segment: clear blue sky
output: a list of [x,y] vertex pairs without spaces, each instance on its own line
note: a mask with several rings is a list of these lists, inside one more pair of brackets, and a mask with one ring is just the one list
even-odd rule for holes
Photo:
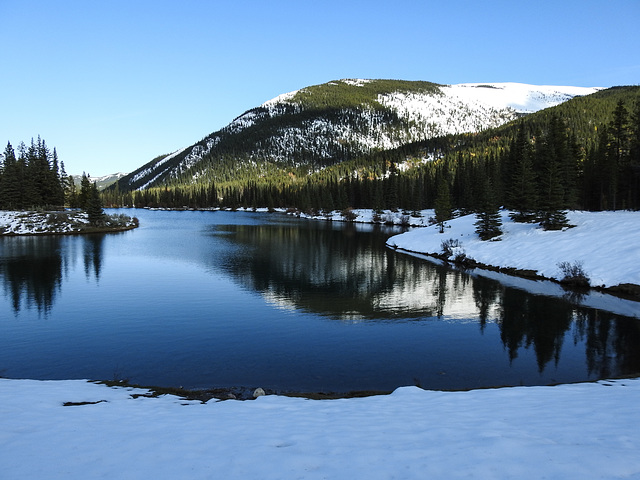
[[50,147],[55,147],[69,174],[87,172],[94,177],[119,171],[130,172],[157,156],[194,143],[246,111],[282,93],[340,78],[388,78],[429,81],[446,84],[473,82],[517,82],[548,85],[609,86],[640,83],[640,0],[466,1],[396,0],[392,1],[326,0],[320,2],[272,0],[201,1],[181,0],[127,1],[0,0],[0,48],[3,70],[0,79],[0,135],[1,149],[41,135]]

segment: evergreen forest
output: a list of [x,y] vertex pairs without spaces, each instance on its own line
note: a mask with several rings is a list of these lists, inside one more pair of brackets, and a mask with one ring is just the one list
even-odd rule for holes
[[78,208],[88,211],[92,220],[98,220],[102,215],[102,200],[95,184],[91,182],[87,175],[83,174],[79,190],[76,186],[71,176],[66,174],[63,161],[59,161],[56,149],[50,150],[44,139],[38,136],[36,141],[32,139],[28,148],[24,142],[20,142],[16,152],[10,142],[7,143],[0,165],[0,209],[5,210],[45,209],[52,210],[61,209],[65,207]]

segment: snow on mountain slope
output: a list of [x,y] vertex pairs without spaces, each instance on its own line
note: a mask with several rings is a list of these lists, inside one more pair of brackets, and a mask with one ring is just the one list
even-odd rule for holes
[[576,96],[592,94],[600,88],[549,86],[538,86],[514,83],[474,84],[468,83],[440,87],[442,95],[438,96],[421,93],[410,93],[398,92],[388,95],[380,96],[379,101],[384,105],[395,110],[399,115],[431,127],[432,136],[479,131],[488,128],[496,127],[517,118],[518,114],[530,113],[562,103]]
[[[98,189],[103,189],[119,180],[121,178],[126,177],[127,173],[118,172],[118,173],[111,174],[97,177],[89,176],[90,182],[96,182]],[[72,176],[74,183],[78,186],[80,186],[82,178],[82,175],[74,175]]]
[[[539,86],[515,83],[441,85],[415,86],[415,82],[397,82],[398,90],[379,94],[361,103],[348,103],[353,98],[369,98],[357,94],[376,90],[375,80],[343,79],[312,87],[282,94],[239,116],[222,129],[197,143],[133,173],[127,182],[131,188],[142,189],[188,172],[195,181],[209,166],[197,164],[205,157],[215,157],[220,148],[233,144],[232,153],[241,162],[245,160],[256,162],[267,160],[297,165],[301,162],[315,167],[339,162],[367,154],[376,149],[393,149],[405,144],[444,135],[478,131],[499,126],[526,114],[559,104],[579,95],[586,95],[596,92],[599,88],[552,86]],[[300,101],[299,92],[307,94],[304,98],[314,98],[321,107],[316,106],[311,110]]]
[[[332,127],[342,140],[348,139],[373,148],[394,148],[405,142],[422,140],[442,135],[477,131],[498,126],[515,119],[521,114],[530,113],[562,103],[576,96],[589,95],[601,89],[596,87],[550,86],[540,86],[517,83],[466,83],[439,87],[440,94],[417,92],[395,92],[378,96],[378,102],[396,113],[409,126],[402,134],[385,132],[383,127],[368,115],[363,116],[369,131],[374,132],[375,140],[350,133],[348,125],[325,125],[323,129],[316,123],[312,132],[316,135],[330,135]],[[272,116],[281,115],[281,104],[293,104],[294,98],[299,91],[293,91],[279,96],[260,105]],[[252,126],[260,117],[252,111],[239,117],[229,126],[235,129]],[[346,79],[340,81],[353,87],[361,87],[372,80]]]
[[551,86],[539,86],[517,83],[495,83],[489,84],[467,83],[447,86],[442,88],[446,95],[470,102],[476,102],[485,104],[497,109],[511,108],[520,113],[530,113],[562,103],[576,96],[582,96],[591,94],[602,89],[595,87]]
[[[376,119],[373,111],[364,111],[360,119],[364,125],[359,132],[354,132],[352,126],[345,122],[339,123],[319,119],[306,127],[289,129],[286,136],[290,138],[312,134],[315,143],[320,138],[338,137],[341,142],[350,142],[363,147],[363,153],[372,148],[394,148],[408,142],[423,140],[437,136],[478,131],[499,126],[522,115],[557,105],[579,95],[586,95],[596,92],[599,88],[560,86],[539,86],[516,83],[496,83],[490,84],[469,83],[439,87],[440,94],[422,92],[400,91],[377,96],[378,103],[392,110],[403,121],[405,129],[387,129],[384,120]],[[278,96],[260,106],[268,110],[271,117],[281,115],[283,104],[293,104],[298,90]],[[232,124],[236,129],[253,125],[259,120],[258,115],[252,111],[236,119]],[[355,88],[364,86],[373,80],[346,79],[339,81]],[[288,151],[293,145],[285,146],[279,149]],[[328,85],[337,85],[337,81]]]

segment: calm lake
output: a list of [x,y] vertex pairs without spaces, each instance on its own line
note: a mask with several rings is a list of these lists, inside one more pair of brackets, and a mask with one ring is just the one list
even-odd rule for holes
[[140,219],[140,229],[115,234],[84,236],[0,237],[0,376],[12,378],[128,380],[137,384],[197,388],[246,386],[282,391],[346,392],[360,390],[392,390],[399,386],[416,385],[432,389],[457,389],[504,385],[530,385],[589,380],[640,372],[640,319],[608,312],[603,306],[583,306],[579,294],[557,298],[531,293],[499,281],[458,271],[385,248],[385,240],[399,229],[299,219],[279,214],[236,212],[183,212],[126,210]]

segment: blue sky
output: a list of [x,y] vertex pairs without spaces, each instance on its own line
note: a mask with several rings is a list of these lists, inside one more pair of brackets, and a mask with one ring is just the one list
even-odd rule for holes
[[237,0],[233,2],[205,1],[64,1],[0,0],[0,51],[4,68],[0,78],[0,141],[14,145],[41,135],[50,147],[55,147],[69,174],[87,172],[93,176],[136,169],[153,158],[194,143],[246,111],[282,93],[340,78],[388,78],[429,81],[446,84],[473,82],[517,82],[548,85],[609,86],[640,83],[640,0],[464,1],[396,0],[392,1],[326,0],[322,2]]

